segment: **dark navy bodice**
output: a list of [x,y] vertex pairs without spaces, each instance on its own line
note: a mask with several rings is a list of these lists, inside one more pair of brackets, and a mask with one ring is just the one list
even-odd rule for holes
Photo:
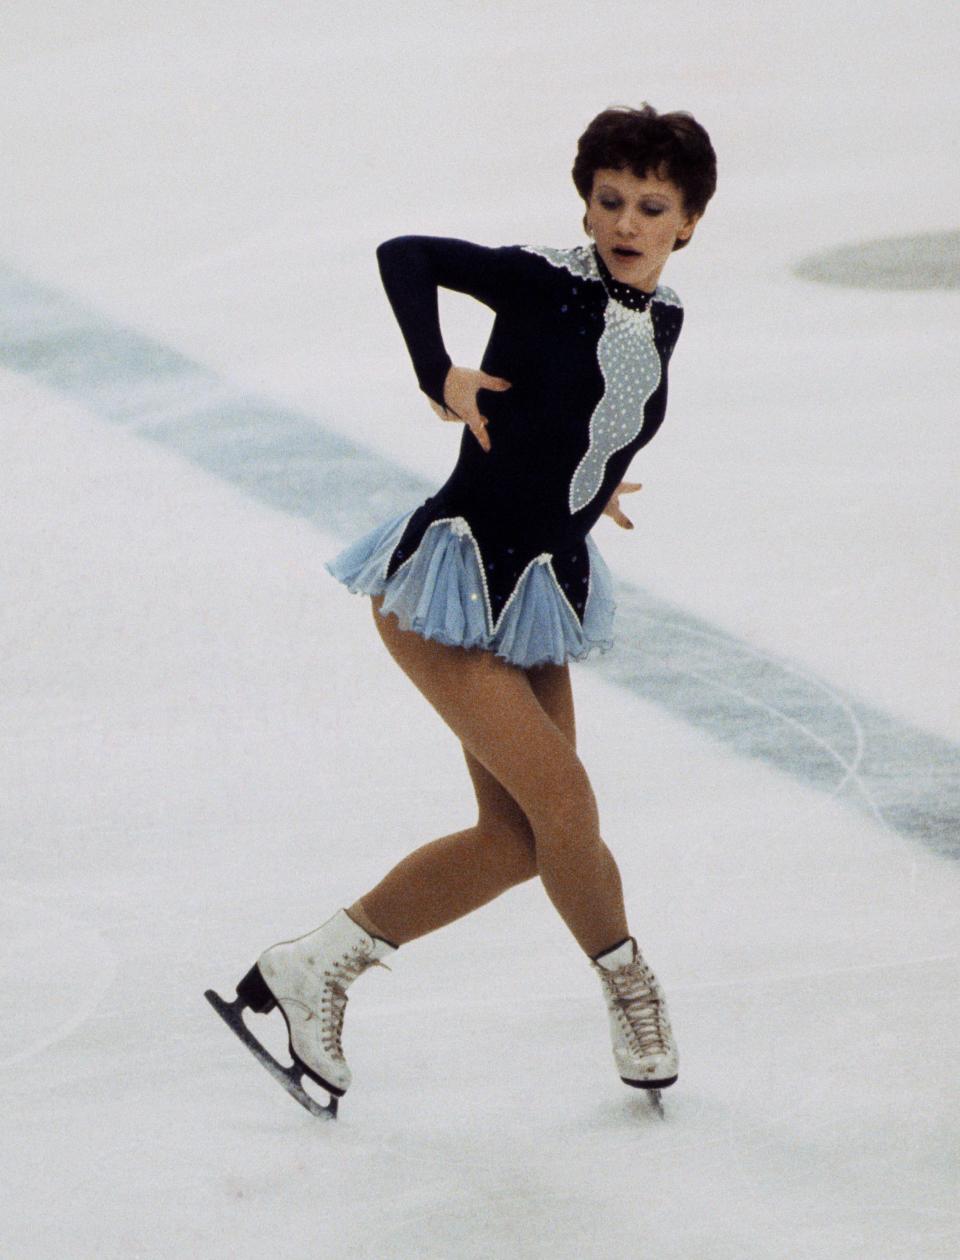
[[421,389],[433,400],[443,403],[443,385],[451,362],[439,330],[438,286],[472,295],[495,311],[495,320],[481,364],[483,370],[513,383],[508,391],[480,390],[476,401],[487,419],[491,450],[485,453],[469,429],[465,428],[456,465],[445,484],[413,513],[388,564],[388,577],[411,558],[429,527],[445,520],[476,543],[492,629],[498,623],[526,569],[533,563],[549,564],[559,589],[582,623],[590,576],[585,540],[624,475],[634,453],[651,440],[664,419],[667,395],[667,365],[681,328],[683,311],[676,293],[661,285],[651,294],[614,281],[593,245],[557,249],[516,246],[490,248],[450,238],[402,236],[383,243],[377,253],[384,285],[409,350]]

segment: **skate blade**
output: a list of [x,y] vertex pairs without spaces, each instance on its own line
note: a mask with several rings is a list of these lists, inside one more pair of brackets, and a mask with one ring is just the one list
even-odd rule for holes
[[666,1119],[662,1099],[661,1089],[673,1084],[679,1078],[675,1076],[661,1081],[651,1082],[637,1081],[621,1077],[622,1081],[630,1087],[642,1090],[646,1094],[655,1113],[662,1119]]
[[662,1101],[661,1091],[658,1089],[652,1089],[648,1091],[648,1095],[652,1108],[661,1119],[665,1119],[665,1114]]
[[245,1004],[240,997],[229,1003],[213,990],[206,990],[204,996],[212,1007],[260,1063],[295,1100],[313,1115],[319,1118],[333,1120],[337,1117],[339,1098],[332,1093],[328,1105],[323,1106],[306,1092],[302,1084],[304,1069],[295,1061],[291,1067],[284,1067],[272,1056],[249,1030],[243,1020],[242,1014]]

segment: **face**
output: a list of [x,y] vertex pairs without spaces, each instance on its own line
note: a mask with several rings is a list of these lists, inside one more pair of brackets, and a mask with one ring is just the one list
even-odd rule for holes
[[684,209],[682,193],[674,183],[660,178],[650,170],[642,180],[628,169],[601,168],[595,172],[590,198],[587,204],[586,220],[601,257],[614,279],[649,292],[655,289],[661,272],[678,238],[689,240],[699,216],[687,214]]

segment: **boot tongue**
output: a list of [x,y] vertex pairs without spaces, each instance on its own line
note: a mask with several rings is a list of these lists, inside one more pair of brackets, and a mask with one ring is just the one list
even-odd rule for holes
[[616,970],[634,961],[635,955],[635,944],[633,938],[629,938],[618,946],[597,957],[595,961],[606,970]]

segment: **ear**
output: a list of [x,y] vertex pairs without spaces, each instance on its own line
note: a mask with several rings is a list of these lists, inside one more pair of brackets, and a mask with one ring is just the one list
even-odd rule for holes
[[677,240],[688,241],[692,236],[695,228],[701,216],[700,214],[694,214],[688,218],[678,232],[677,236]]

